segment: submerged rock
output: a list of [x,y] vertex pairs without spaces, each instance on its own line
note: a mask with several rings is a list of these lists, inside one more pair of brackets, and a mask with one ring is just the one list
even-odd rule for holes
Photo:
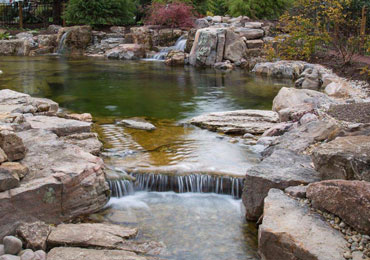
[[118,124],[119,124],[129,128],[133,128],[135,129],[151,131],[156,129],[156,127],[152,124],[142,119],[125,119],[118,122]]
[[303,184],[305,185],[320,180],[319,175],[312,167],[310,157],[305,155],[301,155],[289,150],[279,149],[274,152],[271,156],[265,159],[259,164],[248,170],[245,179],[242,197],[246,210],[246,219],[256,221],[263,214],[263,206],[264,200],[271,188],[282,189],[282,190],[288,187]]
[[370,181],[370,136],[358,135],[360,136],[353,136],[339,137],[332,141],[321,145],[313,151],[312,157],[315,167],[321,174],[322,179],[326,180],[331,179],[361,180]]
[[330,227],[328,223],[319,215],[311,211],[308,207],[289,197],[279,190],[271,189],[268,194],[265,200],[263,224],[259,226],[258,243],[259,241],[259,252],[263,259],[268,260],[289,260],[304,259],[327,260],[344,260],[343,254],[348,250],[346,245],[346,241],[340,232]]
[[190,123],[199,127],[208,129],[208,130],[221,132],[231,134],[244,134],[248,133],[255,134],[261,134],[273,126],[278,122],[278,114],[272,111],[262,110],[239,110],[235,111],[221,112],[216,112],[203,115],[190,119]]
[[370,235],[370,182],[362,181],[331,180],[314,183],[309,185],[307,191],[307,196],[312,202],[313,207],[328,211],[338,216],[346,223],[362,233]]

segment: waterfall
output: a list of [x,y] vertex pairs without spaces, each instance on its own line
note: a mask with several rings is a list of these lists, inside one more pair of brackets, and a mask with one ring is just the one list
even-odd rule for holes
[[190,192],[205,193],[213,193],[230,195],[236,198],[240,198],[242,193],[243,183],[244,182],[242,177],[218,176],[195,174],[181,176],[156,174],[151,173],[147,174],[130,174],[137,179],[135,182],[127,180],[108,180],[109,185],[112,193],[112,197],[120,197],[134,193],[134,191],[158,191],[156,192],[174,191],[180,193]]
[[174,46],[163,48],[160,52],[155,54],[152,58],[152,60],[165,60],[167,56],[167,55],[171,50],[175,50],[184,51],[186,46],[187,39],[186,36],[182,35],[184,36],[179,37],[176,42]]
[[68,31],[66,32],[62,35],[62,36],[57,48],[56,53],[59,54],[63,54],[65,51],[65,43],[66,39],[70,32]]

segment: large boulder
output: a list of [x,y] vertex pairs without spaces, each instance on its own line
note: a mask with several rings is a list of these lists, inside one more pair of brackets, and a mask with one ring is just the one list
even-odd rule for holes
[[166,65],[171,66],[180,66],[185,64],[185,58],[186,56],[184,52],[183,51],[173,50],[167,54],[167,56],[165,62]]
[[270,128],[278,122],[278,117],[276,113],[272,111],[258,110],[237,110],[239,111],[220,112],[216,112],[203,115],[190,119],[190,123],[199,127],[214,131],[233,134],[243,134],[247,133],[256,134],[261,134]]
[[189,60],[190,64],[194,66],[211,66],[218,62],[221,62],[223,59],[226,37],[226,28],[205,28],[203,29],[199,29],[196,33],[194,42],[190,53]]
[[21,39],[14,39],[10,40],[0,40],[0,56],[10,56],[8,55],[15,56],[27,56],[30,52],[31,47],[27,44],[27,40]]
[[140,59],[145,57],[145,50],[143,45],[137,44],[121,44],[116,47],[106,52],[105,54],[108,59],[112,59],[131,60],[135,60]]
[[335,102],[329,98],[326,94],[316,91],[307,89],[303,89],[289,88],[283,87],[279,92],[277,96],[273,99],[273,110],[278,112],[284,109],[291,108],[299,107],[306,104],[313,108],[329,107],[330,103],[331,104]]
[[271,189],[265,200],[263,224],[259,226],[258,239],[259,252],[263,260],[295,260],[299,259],[322,260],[346,260],[343,256],[348,249],[346,245],[346,241],[340,232],[330,227],[326,221],[319,215],[311,211],[307,206],[303,206],[296,200],[287,196],[281,190]]
[[106,250],[88,249],[72,247],[58,247],[53,249],[48,253],[47,258],[49,260],[143,260],[150,259],[136,254],[132,252],[121,250]]
[[256,73],[256,74],[274,77],[281,78],[286,78],[293,79],[298,78],[301,73],[302,73],[304,69],[306,64],[305,62],[297,61],[279,61],[275,62],[271,62],[257,63],[253,69],[252,71]]
[[315,182],[320,180],[319,175],[312,167],[310,157],[305,155],[301,155],[289,150],[280,149],[275,151],[271,156],[265,159],[259,164],[248,170],[245,179],[242,197],[246,210],[246,219],[256,221],[262,215],[264,200],[271,188],[281,189],[283,190],[288,187]]
[[267,153],[271,153],[274,149],[287,149],[298,152],[304,152],[309,146],[322,141],[331,140],[335,138],[339,134],[341,129],[335,120],[315,120],[299,126],[290,128],[286,133],[274,140],[269,148],[268,147]]
[[321,178],[325,180],[334,179],[361,180],[370,181],[370,136],[363,136],[354,136],[338,137],[332,141],[321,145],[313,151],[312,157],[315,167],[321,173]]
[[57,39],[58,45],[63,47],[65,51],[69,53],[69,54],[76,55],[82,54],[84,51],[92,41],[92,30],[90,26],[71,26],[73,27],[68,27],[62,28],[58,31],[58,35]]
[[104,177],[103,166],[103,161],[99,158],[92,155],[73,145],[68,145],[60,139],[53,133],[49,131],[40,129],[29,130],[17,133],[27,148],[27,152],[22,164],[29,168],[29,174],[24,177],[19,187],[5,192],[1,192],[0,195],[0,238],[13,231],[20,222],[32,222],[40,220],[50,223],[56,223],[73,218],[82,214],[90,213],[101,209],[107,201],[107,195],[108,187]]
[[231,30],[227,30],[226,35],[225,47],[224,54],[224,59],[229,60],[233,62],[240,62],[246,55],[247,46],[246,43],[242,37],[241,37],[233,31]]
[[307,189],[307,196],[312,202],[313,206],[322,210],[326,210],[340,217],[343,221],[362,233],[370,235],[370,182],[362,181],[331,180],[310,184]]

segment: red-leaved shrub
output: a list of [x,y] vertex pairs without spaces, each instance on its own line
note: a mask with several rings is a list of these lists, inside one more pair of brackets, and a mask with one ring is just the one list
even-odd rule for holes
[[165,4],[161,3],[152,3],[148,10],[147,14],[147,18],[144,24],[152,25],[156,25],[167,26],[173,28],[186,28],[194,26],[194,21],[195,17],[194,12],[195,12],[193,7],[184,3],[176,2],[174,3]]

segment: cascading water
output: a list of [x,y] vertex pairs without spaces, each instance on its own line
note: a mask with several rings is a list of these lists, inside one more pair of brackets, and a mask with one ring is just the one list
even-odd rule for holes
[[108,182],[112,193],[112,197],[120,197],[132,194],[136,191],[159,191],[157,192],[174,191],[180,193],[192,192],[201,193],[213,193],[230,195],[236,198],[240,198],[241,196],[243,185],[243,178],[224,176],[216,176],[197,174],[187,175],[183,176],[155,174],[130,174],[137,179],[135,182],[127,180],[109,180]]
[[56,51],[57,54],[61,54],[65,53],[65,45],[66,39],[70,32],[68,31],[64,33],[61,38]]
[[164,48],[158,53],[154,55],[151,59],[154,60],[165,60],[167,56],[167,55],[171,50],[175,50],[184,51],[186,46],[187,39],[186,36],[182,36],[180,37],[179,37],[174,46]]

